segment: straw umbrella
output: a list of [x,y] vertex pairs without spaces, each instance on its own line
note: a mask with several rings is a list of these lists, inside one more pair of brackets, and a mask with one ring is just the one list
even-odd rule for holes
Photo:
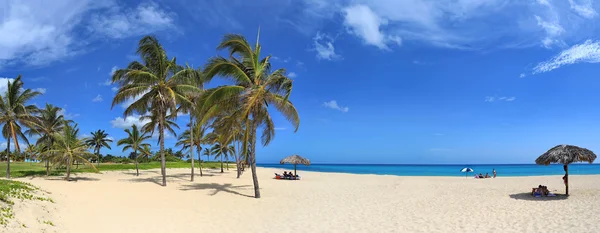
[[551,163],[557,163],[564,164],[565,176],[563,177],[566,189],[566,195],[568,195],[568,164],[576,162],[586,162],[593,163],[597,156],[590,150],[570,145],[558,145],[549,150],[536,159],[536,164],[541,165],[548,165]]
[[302,157],[298,155],[293,155],[285,158],[280,161],[280,164],[289,163],[294,165],[294,174],[296,177],[296,168],[297,164],[303,164],[307,166],[311,165],[310,164],[310,160]]

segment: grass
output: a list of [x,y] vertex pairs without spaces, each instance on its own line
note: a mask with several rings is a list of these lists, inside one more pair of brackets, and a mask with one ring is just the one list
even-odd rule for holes
[[[44,163],[11,162],[11,177],[16,178],[21,177],[46,175]],[[101,163],[98,169],[100,172],[105,171],[128,170],[135,170],[135,163],[126,164],[106,163]],[[139,169],[143,170],[160,168],[160,162],[153,161],[148,163],[143,162],[139,164]],[[187,162],[166,162],[166,168],[190,168],[191,164]],[[72,173],[79,173],[96,172],[91,168],[80,164],[78,169],[74,164],[72,168]],[[202,163],[202,167],[203,169],[207,168],[212,169],[220,168],[220,163],[211,161]],[[56,176],[63,175],[66,169],[55,169],[51,168],[51,174],[49,175]],[[0,177],[6,177],[6,161],[0,163]],[[196,162],[194,167],[199,168],[199,163]],[[230,162],[230,168],[235,167]],[[226,167],[225,163],[223,167]]]
[[28,183],[16,181],[6,180],[0,180],[0,225],[7,225],[9,220],[10,219],[14,218],[14,214],[12,210],[12,206],[14,205],[14,199],[25,200],[34,200],[47,201],[54,202],[50,198],[38,196],[35,193],[35,191],[40,189]]

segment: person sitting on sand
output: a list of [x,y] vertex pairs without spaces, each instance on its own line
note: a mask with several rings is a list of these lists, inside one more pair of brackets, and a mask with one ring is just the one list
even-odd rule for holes
[[289,175],[286,170],[285,172],[284,170],[283,177],[286,178],[289,176]]
[[491,178],[488,173],[486,173],[485,178]]
[[481,172],[479,175],[479,178],[484,178],[484,177]]

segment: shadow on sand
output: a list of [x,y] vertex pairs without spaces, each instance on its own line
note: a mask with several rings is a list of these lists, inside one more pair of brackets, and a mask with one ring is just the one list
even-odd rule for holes
[[[136,173],[134,171],[133,173],[125,172],[122,174],[127,174],[133,176],[133,178],[129,179],[123,179],[120,181],[125,181],[139,183],[149,182],[150,183],[154,183],[162,186],[162,177],[159,172],[150,171],[149,173],[159,173],[157,174],[159,175],[150,177],[142,178],[135,176]],[[175,179],[183,181],[190,181],[190,176],[192,175],[183,173],[181,174],[168,175],[166,176],[167,180],[167,183],[171,180]],[[200,178],[199,174],[195,174],[195,179]],[[214,176],[211,174],[204,174],[204,176]],[[142,172],[139,173],[142,174]]]
[[[101,180],[97,178],[83,177],[70,177],[68,181],[70,182],[87,181],[98,181]],[[45,179],[49,180],[66,181],[64,177],[48,177]]]
[[564,194],[556,194],[556,196],[552,197],[545,197],[547,196],[541,197],[535,197],[530,193],[532,192],[525,192],[527,193],[510,194],[509,197],[514,199],[517,200],[538,201],[549,201],[564,200],[568,199],[568,196]]
[[242,190],[247,187],[251,187],[251,185],[246,185],[234,186],[231,184],[206,183],[196,183],[194,184],[184,185],[179,189],[184,191],[195,190],[214,190],[212,194],[209,195],[213,196],[220,192],[224,192],[233,194],[246,197],[254,198],[254,196],[244,194],[239,192],[238,190]]

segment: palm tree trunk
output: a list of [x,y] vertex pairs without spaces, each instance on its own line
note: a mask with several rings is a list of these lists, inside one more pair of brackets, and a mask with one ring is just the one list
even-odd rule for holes
[[99,168],[100,164],[100,148],[98,147],[96,147],[97,164],[97,168]]
[[190,113],[190,149],[191,167],[191,180],[193,183],[194,179],[194,158],[193,153],[194,149],[193,132],[193,121],[191,111]]
[[67,158],[66,172],[66,176],[65,180],[69,181],[71,169],[70,170],[71,166],[71,162],[69,158]]
[[202,149],[201,147],[197,147],[198,151],[197,149],[198,156],[200,174],[201,178],[203,176],[202,165],[201,155],[200,154]]
[[7,165],[6,178],[9,179],[10,179],[10,136],[7,141],[7,152],[6,156],[7,160]]
[[256,157],[255,153],[256,145],[256,124],[252,121],[251,135],[250,139],[251,141],[249,157],[252,175],[255,194],[255,198],[260,198],[260,191],[257,174],[256,173]]
[[162,115],[158,116],[161,118],[159,124],[159,134],[160,138],[159,142],[160,146],[161,162],[162,183],[162,186],[166,186],[166,164],[164,150],[164,128],[165,114],[161,113],[158,113]]
[[136,176],[140,176],[139,175],[138,161],[137,150],[134,150],[135,161],[136,169]]
[[224,172],[223,167],[223,156],[221,153],[220,157],[221,171],[222,174]]
[[[45,159],[46,172],[46,176],[49,176],[49,158],[51,155],[52,154],[48,154]],[[50,149],[53,144],[53,139],[51,139],[48,141],[49,143],[47,150],[51,150]]]

